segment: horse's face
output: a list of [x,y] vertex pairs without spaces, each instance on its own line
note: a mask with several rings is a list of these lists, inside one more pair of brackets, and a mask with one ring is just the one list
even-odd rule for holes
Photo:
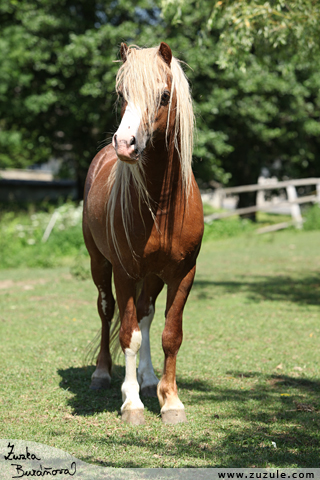
[[[120,125],[113,137],[112,144],[116,152],[119,159],[130,164],[134,164],[138,162],[147,146],[152,142],[153,144],[159,140],[164,140],[166,136],[167,125],[170,129],[171,117],[168,125],[168,116],[173,104],[171,97],[171,90],[172,84],[170,75],[167,75],[166,82],[158,81],[152,93],[154,97],[153,102],[153,111],[151,116],[147,105],[142,106],[131,100],[134,95],[130,95],[130,88],[124,92],[120,87],[118,94],[122,99],[122,107],[121,111],[122,117]],[[159,48],[159,55],[164,63],[170,66],[172,55],[170,47],[162,42]],[[127,47],[122,43],[121,53],[124,63],[126,60]]]

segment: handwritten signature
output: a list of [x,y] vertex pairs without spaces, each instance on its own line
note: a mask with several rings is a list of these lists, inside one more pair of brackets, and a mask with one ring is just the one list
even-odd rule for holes
[[[43,467],[41,463],[38,468],[26,469],[23,465],[16,463],[11,463],[12,466],[15,467],[16,473],[12,478],[21,478],[25,476],[31,477],[35,476],[36,477],[47,476],[68,475],[73,476],[76,472],[76,462],[72,462],[70,468],[63,468]],[[9,442],[8,447],[9,450],[7,455],[3,456],[6,461],[21,461],[34,460],[41,461],[41,458],[36,455],[36,454],[29,451],[27,446],[25,453],[20,453],[18,454],[14,451],[15,445]]]

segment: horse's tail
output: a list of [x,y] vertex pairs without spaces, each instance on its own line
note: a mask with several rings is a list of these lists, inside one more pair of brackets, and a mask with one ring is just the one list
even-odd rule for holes
[[109,346],[113,364],[118,360],[121,352],[121,347],[120,342],[119,335],[121,324],[120,315],[117,302],[115,304],[115,308],[113,320],[112,320],[110,328],[109,341]]
[[94,364],[96,360],[97,356],[97,353],[100,345],[101,337],[101,327],[97,332],[94,338],[90,341],[88,341],[88,344],[85,349],[83,363],[84,366]]
[[[109,342],[109,346],[113,364],[117,361],[121,352],[119,337],[119,333],[121,325],[120,321],[120,317],[118,307],[116,302],[114,315],[111,324],[110,329]],[[89,365],[96,364],[97,359],[97,355],[101,344],[101,327],[97,332],[92,340],[88,344],[85,350],[84,361],[84,365]]]

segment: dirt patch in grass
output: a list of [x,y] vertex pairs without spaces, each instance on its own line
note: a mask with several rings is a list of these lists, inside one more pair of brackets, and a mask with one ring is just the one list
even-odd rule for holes
[[[44,285],[50,283],[50,279],[40,278],[36,278],[38,279],[31,278],[33,279],[27,279],[23,281],[14,281],[10,279],[4,280],[0,280],[0,290],[14,289],[18,289],[22,288],[24,290],[33,290],[36,285]],[[71,280],[72,278],[71,274],[63,274],[62,277],[65,280]]]
[[3,280],[5,281],[0,281],[0,289],[5,289],[12,288],[14,286],[14,282],[11,280]]
[[29,279],[31,280],[20,282],[15,282],[12,280],[4,280],[0,281],[0,289],[14,289],[22,287],[25,290],[30,290],[34,288],[34,285],[42,285],[46,284],[50,280],[40,279]]

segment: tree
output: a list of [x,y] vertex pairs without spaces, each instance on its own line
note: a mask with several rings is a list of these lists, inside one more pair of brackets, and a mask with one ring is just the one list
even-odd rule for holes
[[[196,157],[195,171],[198,176],[236,184],[256,183],[262,167],[268,167],[271,172],[277,166],[277,175],[298,176],[320,175],[318,158],[320,127],[319,123],[320,105],[318,72],[320,63],[319,44],[320,6],[315,0],[299,0],[288,3],[281,0],[269,1],[222,1],[211,3],[203,0],[193,1],[179,1],[179,9],[171,1],[163,0],[163,13],[169,27],[168,34],[176,49],[183,51],[183,59],[193,67],[190,73],[198,115],[198,146],[195,151]],[[251,203],[253,198],[243,196],[241,206]]]
[[176,56],[189,64],[191,68],[185,67],[192,87],[198,128],[194,168],[197,177],[207,182],[212,179],[223,183],[238,184],[256,183],[262,167],[276,169],[279,176],[320,176],[319,155],[320,78],[318,74],[320,63],[319,45],[320,23],[320,6],[316,0],[293,0],[289,3],[282,0],[221,1],[191,0],[162,0],[160,9],[153,0],[131,1],[120,0],[103,2],[80,0],[3,0],[0,5],[1,20],[0,95],[0,166],[25,166],[43,161],[51,156],[61,158],[67,168],[73,167],[81,190],[89,163],[98,149],[110,139],[117,122],[114,104],[116,99],[114,89],[118,52],[121,41],[151,47],[162,41],[167,41]]
[[154,29],[153,25],[160,15],[151,0],[139,1],[139,7],[124,0],[103,2],[82,0],[4,0],[0,6],[2,35],[0,41],[1,56],[0,61],[0,166],[5,167],[12,166],[21,167],[43,161],[51,156],[63,159],[64,166],[74,168],[81,193],[89,162],[111,134],[115,121],[114,105],[116,98],[114,90],[115,76],[118,66],[114,61],[117,57],[121,40],[144,43]]

